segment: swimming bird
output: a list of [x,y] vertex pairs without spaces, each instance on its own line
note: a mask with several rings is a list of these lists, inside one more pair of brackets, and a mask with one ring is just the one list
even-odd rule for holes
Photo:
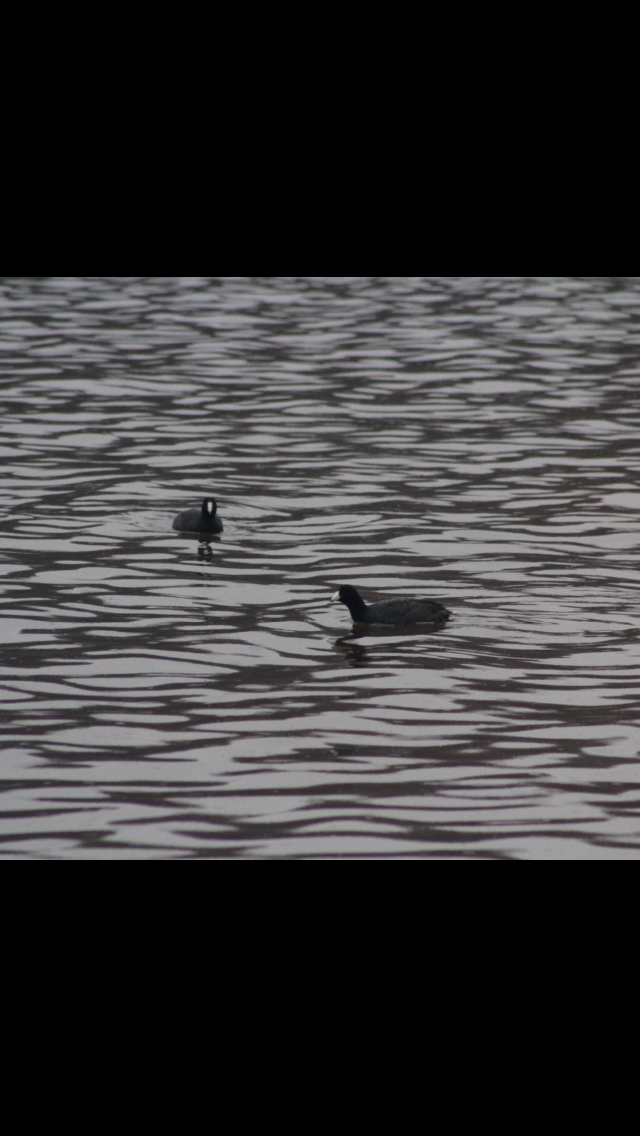
[[354,586],[344,585],[332,596],[332,600],[338,600],[347,606],[355,623],[402,625],[421,623],[428,623],[443,626],[452,614],[442,605],[436,601],[425,599],[412,600],[408,599],[399,599],[385,600],[369,605],[365,603]]
[[222,520],[216,515],[217,505],[214,498],[204,498],[200,511],[196,508],[184,511],[175,518],[172,525],[173,529],[184,532],[213,533],[223,532]]

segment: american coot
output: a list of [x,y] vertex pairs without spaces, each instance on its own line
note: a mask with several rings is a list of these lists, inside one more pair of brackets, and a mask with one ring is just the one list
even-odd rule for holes
[[204,498],[201,509],[193,509],[187,510],[176,517],[172,525],[173,529],[184,532],[211,533],[217,533],[223,531],[223,526],[221,520],[216,514],[217,506],[214,498]]
[[344,585],[332,596],[332,600],[338,600],[348,606],[353,622],[371,624],[404,625],[418,623],[445,625],[451,614],[444,606],[435,601],[425,599],[411,600],[398,599],[381,601],[370,605],[366,604],[354,586]]

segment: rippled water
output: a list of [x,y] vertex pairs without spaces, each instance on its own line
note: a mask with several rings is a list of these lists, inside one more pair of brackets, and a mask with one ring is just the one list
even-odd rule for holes
[[[0,519],[1,760],[0,852],[8,857],[253,857],[636,858],[640,853],[640,281],[624,279],[339,280],[66,280],[6,281],[0,285],[2,384]],[[439,599],[454,613],[445,629],[353,633],[347,609],[328,598],[342,582],[358,585],[366,599],[424,595]],[[225,530],[207,544],[171,531],[173,516],[214,493]]]

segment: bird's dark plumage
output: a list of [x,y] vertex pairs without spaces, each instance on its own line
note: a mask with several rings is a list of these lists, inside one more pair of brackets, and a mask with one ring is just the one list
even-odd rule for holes
[[353,621],[359,623],[395,625],[404,625],[418,623],[445,625],[451,614],[445,607],[436,601],[424,599],[413,600],[407,599],[399,599],[385,600],[369,605],[365,603],[355,587],[348,585],[342,585],[332,598],[338,599],[348,607]]
[[182,513],[175,518],[172,525],[173,529],[184,532],[209,533],[217,533],[223,531],[222,521],[216,514],[217,506],[214,498],[204,498],[201,509],[191,509]]

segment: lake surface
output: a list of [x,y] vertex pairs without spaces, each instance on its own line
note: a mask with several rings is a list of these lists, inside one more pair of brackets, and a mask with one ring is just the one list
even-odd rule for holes
[[[19,280],[0,283],[1,424],[0,429],[0,855],[10,858],[636,858],[640,857],[640,282],[636,279],[354,279],[250,280]],[[341,583],[355,584],[367,600],[425,595],[444,602],[454,615],[445,628],[354,632],[348,610],[329,598]],[[208,494],[216,497],[225,531],[207,543],[171,531],[172,519]]]

